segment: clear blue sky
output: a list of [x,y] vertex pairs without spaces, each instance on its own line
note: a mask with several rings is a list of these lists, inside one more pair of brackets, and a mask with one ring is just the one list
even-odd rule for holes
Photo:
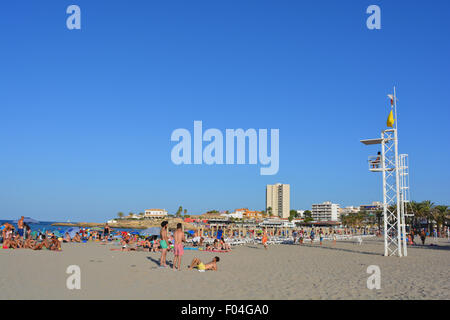
[[[381,199],[381,176],[367,171],[367,156],[379,150],[361,145],[360,138],[377,138],[385,125],[388,112],[387,95],[395,84],[398,88],[400,152],[410,154],[412,198],[419,201],[427,199],[448,205],[450,201],[449,147],[450,85],[450,2],[446,0],[422,1],[348,1],[250,0],[94,1],[79,0],[29,1],[18,0],[0,2],[0,218],[15,218],[21,214],[43,220],[104,221],[120,212],[140,212],[147,208],[165,208],[173,213],[180,204],[194,215],[210,209],[227,210],[243,207],[265,209],[265,184],[281,182],[291,184],[291,208],[309,209],[312,203],[330,200],[345,206],[364,204]],[[170,159],[172,130],[179,128],[193,129],[193,120],[202,120],[204,128],[244,128],[278,128],[280,132],[280,169],[276,176],[260,176],[258,166],[175,166]],[[71,4],[79,5],[82,12],[82,30],[66,29],[66,8]],[[371,3],[381,6],[382,30],[366,29],[366,9]]]

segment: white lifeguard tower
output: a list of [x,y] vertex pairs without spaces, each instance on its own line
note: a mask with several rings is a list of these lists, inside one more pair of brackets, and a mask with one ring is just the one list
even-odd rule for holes
[[409,179],[408,158],[407,154],[398,155],[398,136],[396,98],[395,88],[394,86],[393,103],[395,122],[393,128],[387,129],[381,132],[381,137],[376,139],[360,140],[364,145],[381,145],[381,152],[376,156],[370,156],[368,160],[369,168],[371,172],[382,172],[383,198],[383,204],[385,256],[407,256],[406,226],[405,221],[405,217],[406,203],[409,202]]

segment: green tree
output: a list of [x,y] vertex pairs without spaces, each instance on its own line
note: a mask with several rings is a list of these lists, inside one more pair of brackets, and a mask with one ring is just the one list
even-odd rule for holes
[[376,210],[375,212],[376,222],[377,220],[378,229],[381,230],[381,222],[383,218],[383,211],[381,210]]
[[271,207],[268,207],[267,210],[269,217],[272,217],[273,216],[272,209]]
[[449,213],[449,209],[447,205],[436,205],[433,212],[433,219],[436,221],[438,230],[442,231],[441,228],[445,223],[446,218]]
[[311,217],[307,217],[304,219],[304,223],[308,223],[313,221],[315,220]]
[[177,211],[175,216],[178,217],[182,216],[181,215],[182,209],[183,211],[182,206],[179,206],[178,210]]
[[123,218],[124,215],[123,212],[118,212],[118,216],[119,218]]
[[305,212],[303,213],[305,217],[312,217],[312,214],[310,210],[305,210],[307,211],[303,211]]

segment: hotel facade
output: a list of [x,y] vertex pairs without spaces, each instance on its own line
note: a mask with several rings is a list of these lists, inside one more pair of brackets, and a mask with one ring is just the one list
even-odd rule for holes
[[316,221],[338,221],[339,219],[340,208],[339,204],[332,204],[334,203],[327,201],[329,202],[324,202],[321,204],[313,204],[312,206],[312,210],[311,217]]
[[168,212],[164,209],[146,209],[144,213],[144,217],[147,218],[163,218],[167,216],[168,214]]
[[266,185],[266,209],[268,214],[269,208],[271,208],[272,215],[276,217],[283,218],[289,218],[290,212],[290,184],[281,184],[280,183],[273,185]]

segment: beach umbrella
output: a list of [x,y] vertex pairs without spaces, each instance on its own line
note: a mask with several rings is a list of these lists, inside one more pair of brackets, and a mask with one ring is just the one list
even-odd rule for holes
[[147,229],[141,232],[141,235],[146,236],[155,236],[153,235],[159,236],[160,234],[160,227],[152,227]]
[[139,232],[135,231],[131,232],[132,235],[139,235]]
[[64,236],[58,231],[54,231],[53,234],[57,237],[59,237],[57,238]]
[[[39,224],[40,222],[36,220],[29,217],[24,217],[24,223],[31,224]],[[13,223],[17,224],[19,219],[15,220],[14,219]]]
[[74,237],[77,232],[80,232],[80,228],[78,227],[72,227],[66,230],[66,231],[72,239],[73,236]]

